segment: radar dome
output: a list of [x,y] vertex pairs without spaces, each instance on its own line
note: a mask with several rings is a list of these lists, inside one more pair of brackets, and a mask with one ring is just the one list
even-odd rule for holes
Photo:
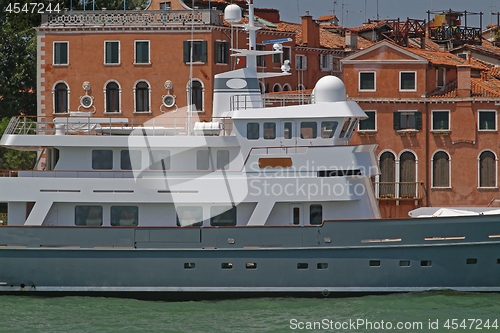
[[235,23],[240,22],[242,18],[242,14],[241,9],[238,5],[233,4],[226,6],[224,13],[224,19],[229,23]]
[[337,102],[346,100],[346,94],[345,87],[342,81],[337,77],[329,75],[323,77],[317,82],[315,87],[313,91],[315,103]]

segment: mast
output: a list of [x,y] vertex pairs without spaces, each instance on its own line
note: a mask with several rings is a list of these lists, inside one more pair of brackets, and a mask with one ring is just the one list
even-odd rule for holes
[[[256,31],[260,28],[256,28],[254,22],[254,7],[253,0],[247,0],[247,1],[249,5],[249,23],[250,24],[246,25],[246,28],[249,33],[249,38],[248,36],[249,44],[249,50],[256,50]],[[248,54],[247,57],[247,68],[251,69],[256,71],[257,69],[256,59],[256,55]]]

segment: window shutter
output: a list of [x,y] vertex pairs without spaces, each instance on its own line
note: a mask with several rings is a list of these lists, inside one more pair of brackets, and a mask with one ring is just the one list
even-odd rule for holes
[[206,41],[202,41],[202,62],[205,63],[207,62],[207,43]]
[[189,55],[190,57],[190,42],[188,41],[183,41],[183,58],[184,63],[186,63],[190,62]]
[[323,68],[323,61],[324,57],[321,53],[319,56],[319,62],[320,70],[324,69]]
[[328,55],[328,68],[329,70],[333,70],[333,55]]
[[303,69],[306,70],[307,70],[307,56],[303,56]]
[[415,112],[415,129],[417,130],[421,130],[422,128],[422,113],[420,112]]
[[214,42],[214,62],[217,63],[219,62],[219,57],[220,57],[219,55],[220,51],[218,45],[219,42],[215,41],[217,42]]
[[229,63],[229,44],[228,42],[224,42],[224,51],[223,49],[224,53],[224,63]]
[[400,113],[398,112],[393,112],[393,126],[394,130],[399,130],[401,129],[400,124]]

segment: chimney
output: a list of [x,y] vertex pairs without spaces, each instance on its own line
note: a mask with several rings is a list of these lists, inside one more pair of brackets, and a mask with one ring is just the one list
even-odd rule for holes
[[305,43],[308,47],[312,47],[319,48],[320,46],[320,29],[317,23],[313,21],[312,16],[310,16],[308,11],[306,11],[306,15],[302,17],[302,41],[304,45]]
[[471,66],[469,65],[458,65],[457,68],[457,97],[463,98],[470,97],[471,91]]
[[345,35],[345,48],[351,50],[356,50],[357,48],[357,32],[349,30],[346,30]]

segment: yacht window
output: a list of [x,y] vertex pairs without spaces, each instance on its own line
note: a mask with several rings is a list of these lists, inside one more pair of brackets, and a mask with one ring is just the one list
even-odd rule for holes
[[231,269],[233,268],[233,264],[231,263],[222,263],[221,266],[222,269]]
[[310,224],[313,225],[321,225],[323,221],[322,214],[322,205],[318,204],[314,204],[310,206]]
[[317,269],[328,269],[328,263],[317,263]]
[[207,150],[198,150],[197,153],[197,169],[200,170],[209,170],[209,158],[210,152]]
[[141,159],[142,155],[140,150],[122,150],[121,153],[121,169],[124,170],[140,170],[141,168]]
[[103,225],[103,210],[102,206],[75,206],[75,225],[99,226]]
[[338,122],[336,121],[325,121],[321,123],[321,137],[324,138],[332,138],[338,125]]
[[284,125],[284,139],[291,139],[293,135],[292,127],[292,123],[290,122],[285,122]]
[[358,119],[356,119],[352,121],[348,131],[346,137],[350,138],[355,128],[358,121],[356,120]]
[[113,169],[113,151],[111,150],[93,150],[92,153],[92,169],[97,170],[109,170]]
[[293,210],[293,224],[295,225],[299,225],[300,223],[300,208],[298,207],[294,207]]
[[276,123],[272,122],[267,122],[263,124],[263,133],[264,139],[268,140],[272,140],[276,138]]
[[351,121],[349,118],[344,124],[343,126],[339,137],[342,138],[344,138],[349,127]]
[[301,122],[301,138],[304,139],[313,139],[317,137],[317,123],[315,122]]
[[111,226],[138,226],[138,206],[111,206]]
[[251,140],[255,140],[259,139],[259,123],[248,123],[247,126],[247,139]]
[[229,151],[227,150],[218,150],[217,153],[217,169],[222,170],[227,170],[229,165]]
[[178,206],[176,216],[177,214],[177,226],[202,226],[203,222],[203,208],[200,206]]
[[154,150],[150,152],[150,160],[151,158],[150,165],[151,163],[150,168],[152,170],[169,170],[171,166],[170,165],[170,151],[168,150]]
[[210,212],[211,217],[210,222],[211,226],[232,226],[236,225],[236,206],[212,206]]

